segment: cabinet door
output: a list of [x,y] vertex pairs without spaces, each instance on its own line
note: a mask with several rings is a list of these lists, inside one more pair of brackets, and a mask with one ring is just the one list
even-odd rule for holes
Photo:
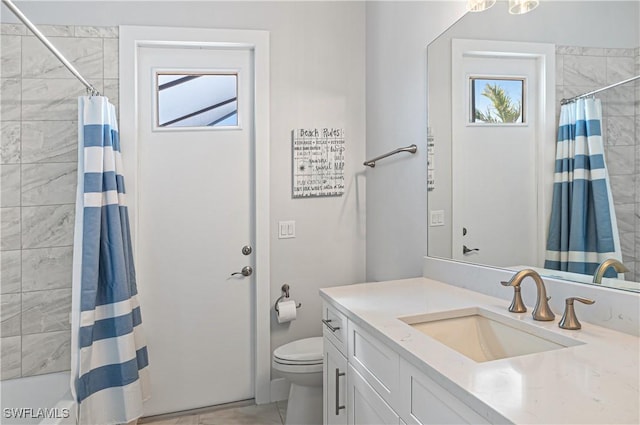
[[392,424],[396,425],[400,423],[400,418],[393,410],[351,365],[349,365],[347,382],[348,390],[348,423],[351,425],[385,425]]
[[401,400],[398,411],[407,424],[413,425],[446,424],[488,424],[489,422],[471,408],[455,397],[403,358],[400,363],[400,376]]
[[399,355],[393,350],[379,339],[351,321],[348,321],[348,363],[358,371],[373,388],[393,409],[397,409],[398,403],[398,390],[399,380],[398,376],[399,368]]
[[346,408],[347,396],[347,358],[343,356],[329,339],[324,337],[324,376],[323,381],[324,385],[323,392],[324,397],[323,412],[324,419],[323,423],[326,425],[347,425],[347,412]]

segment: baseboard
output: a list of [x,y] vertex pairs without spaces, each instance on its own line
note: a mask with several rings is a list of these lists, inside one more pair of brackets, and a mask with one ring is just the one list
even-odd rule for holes
[[270,387],[271,402],[287,400],[289,394],[290,384],[285,378],[281,378],[271,380],[271,389]]
[[[147,416],[143,417],[138,420],[138,425],[150,423],[163,422],[182,417],[209,413],[221,410],[250,406],[255,404],[255,399],[247,399],[249,400],[244,400],[205,407],[197,408],[151,416]],[[130,425],[130,423],[126,424]]]

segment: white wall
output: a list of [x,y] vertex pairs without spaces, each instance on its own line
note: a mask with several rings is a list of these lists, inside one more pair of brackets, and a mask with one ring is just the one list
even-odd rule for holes
[[422,257],[426,255],[427,225],[426,146],[427,93],[427,45],[465,12],[465,2],[406,2],[367,2],[367,156],[372,157],[399,147],[416,143],[419,152],[412,156],[405,154],[378,163],[375,168],[367,170],[367,280],[374,281],[422,276]]
[[[279,296],[282,283],[290,283],[292,296],[304,306],[298,311],[298,319],[289,325],[279,325],[272,315],[271,334],[273,347],[298,338],[321,335],[321,303],[318,294],[319,288],[365,281],[365,180],[359,175],[365,156],[365,5],[361,2],[190,2],[183,1],[105,2],[84,1],[64,2],[18,2],[17,6],[36,24],[111,26],[116,25],[143,25],[189,27],[257,29],[270,31],[271,71],[271,150],[271,302]],[[295,127],[340,127],[346,130],[345,194],[341,198],[291,199],[291,132]],[[296,220],[296,238],[279,240],[277,236],[277,220]],[[3,6],[1,19],[4,23],[16,21]]]

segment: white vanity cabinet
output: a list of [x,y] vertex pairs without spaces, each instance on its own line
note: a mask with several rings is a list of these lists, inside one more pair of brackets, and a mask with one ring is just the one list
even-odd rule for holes
[[361,425],[402,424],[406,425],[439,424],[459,424],[463,423],[484,424],[490,423],[435,382],[388,345],[326,303],[323,309],[324,363],[323,389],[324,403],[324,425]]
[[[338,407],[346,405],[341,423],[374,425],[387,424],[421,425],[425,424],[487,424],[554,423],[640,424],[638,377],[640,373],[640,339],[637,335],[619,332],[584,321],[581,331],[560,329],[557,321],[536,322],[530,314],[515,314],[508,311],[509,293],[502,299],[427,278],[413,278],[384,282],[374,282],[321,289],[320,295],[324,304],[324,318],[333,329],[323,325],[329,365],[325,371],[325,385],[330,384],[325,396],[326,412],[335,412],[337,387]],[[475,315],[484,316],[511,328],[516,334],[498,332],[505,348],[524,347],[519,334],[525,332],[542,340],[524,354],[512,353],[498,360],[475,361],[456,349],[429,336],[429,329],[414,325],[445,319]],[[476,268],[456,274],[461,284],[481,286],[486,282],[475,281]],[[469,336],[449,328],[450,335],[465,343]],[[630,293],[624,302],[633,303],[640,301],[639,295]],[[347,374],[335,380],[336,366],[341,374],[346,367]],[[495,285],[510,273],[496,274]],[[585,392],[585,371],[588,371],[588,391]],[[580,294],[581,286],[576,284],[574,289]]]

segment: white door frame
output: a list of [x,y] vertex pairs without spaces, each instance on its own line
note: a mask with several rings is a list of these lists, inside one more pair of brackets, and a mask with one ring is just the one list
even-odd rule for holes
[[[539,78],[539,87],[533,92],[538,96],[537,109],[538,119],[536,129],[536,136],[541,143],[537,144],[536,154],[537,216],[537,234],[536,247],[538,265],[542,264],[545,256],[547,234],[549,225],[551,210],[551,198],[553,187],[555,164],[556,128],[555,124],[556,106],[555,99],[556,81],[555,45],[547,43],[514,42],[486,40],[452,39],[452,72],[462,66],[463,56],[475,57],[528,58],[535,59]],[[466,94],[467,87],[456,83],[456,79],[452,76],[452,95],[460,98]],[[452,143],[452,169],[455,170],[456,158],[460,158],[460,144]],[[456,208],[455,191],[452,198],[452,210]],[[458,231],[452,225],[452,232]],[[452,241],[456,240],[453,232]]]
[[255,342],[254,367],[255,401],[259,404],[271,402],[270,393],[271,354],[270,347],[270,296],[269,190],[269,32],[253,30],[223,30],[195,28],[148,27],[138,26],[119,26],[119,65],[120,133],[122,141],[123,165],[127,173],[128,200],[134,257],[136,256],[139,193],[137,189],[139,164],[137,140],[138,129],[137,90],[138,51],[140,47],[156,46],[173,47],[196,47],[249,49],[253,52],[254,72],[254,135],[253,139],[255,204],[255,309],[254,338]]

